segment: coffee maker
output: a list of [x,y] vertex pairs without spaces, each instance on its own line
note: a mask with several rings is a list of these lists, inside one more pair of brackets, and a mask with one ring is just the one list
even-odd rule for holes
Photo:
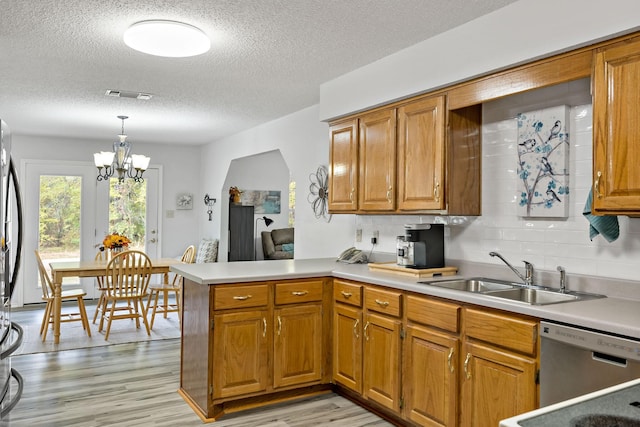
[[397,237],[397,264],[404,267],[421,269],[430,268],[439,268],[444,267],[444,225],[440,224],[409,224],[405,226],[405,235]]

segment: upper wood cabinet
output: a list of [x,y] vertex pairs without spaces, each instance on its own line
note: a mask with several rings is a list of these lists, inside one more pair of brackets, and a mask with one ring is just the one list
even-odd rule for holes
[[328,198],[330,210],[333,212],[351,212],[357,210],[358,160],[358,144],[357,131],[358,133],[357,119],[351,119],[330,125],[330,156]]
[[441,210],[445,208],[444,190],[445,174],[445,96],[437,96],[416,101],[399,107],[398,112],[398,144],[397,148],[398,166],[398,187],[397,196],[399,210]]
[[359,141],[359,173],[360,179],[358,189],[358,206],[360,210],[369,211],[391,211],[395,210],[396,154],[396,113],[395,109],[375,111],[364,115],[359,118],[359,131],[358,135]]
[[[366,113],[348,120],[333,123],[330,128],[329,208],[332,213],[346,212],[355,213],[443,213],[453,215],[480,215],[481,104],[446,112],[446,95],[424,96]],[[449,132],[447,132],[447,118],[449,122]]]
[[640,38],[637,37],[598,49],[595,53],[593,76],[593,118],[594,122],[593,141],[593,209],[594,213],[611,214],[640,214],[640,170],[637,166],[640,159],[640,106],[637,102],[640,98]]

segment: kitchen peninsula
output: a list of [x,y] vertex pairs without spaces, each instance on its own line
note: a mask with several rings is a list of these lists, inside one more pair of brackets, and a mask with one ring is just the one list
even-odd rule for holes
[[[502,419],[539,407],[535,378],[539,365],[538,326],[541,319],[565,323],[640,339],[640,302],[614,297],[542,306],[521,304],[477,294],[419,284],[415,278],[370,270],[367,265],[348,265],[336,263],[334,259],[270,261],[178,265],[171,268],[185,277],[180,394],[204,421],[212,421],[227,413],[265,404],[333,390],[394,421],[422,425],[431,417],[446,420],[449,426],[478,415],[482,398],[467,399],[488,384],[476,384],[482,365],[475,362],[499,355],[492,363],[507,367],[515,381],[507,382],[513,389],[501,396],[520,396],[513,399],[501,398],[490,416]],[[416,355],[429,356],[442,363],[442,369],[435,369],[439,389],[447,391],[433,397],[444,401],[436,408],[411,397],[430,392],[418,389],[424,381],[412,379],[418,374],[427,375]],[[482,264],[475,270],[466,267],[460,271],[467,277],[487,273]],[[427,347],[437,348],[430,354],[421,353]],[[432,343],[431,347],[420,345],[423,341]],[[384,348],[375,350],[374,342]]]

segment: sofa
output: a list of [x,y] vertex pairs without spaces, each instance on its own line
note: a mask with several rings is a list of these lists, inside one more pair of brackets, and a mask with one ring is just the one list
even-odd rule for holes
[[294,228],[284,228],[282,229],[275,229],[271,231],[262,231],[261,236],[263,252],[265,260],[290,259],[293,259],[294,255]]

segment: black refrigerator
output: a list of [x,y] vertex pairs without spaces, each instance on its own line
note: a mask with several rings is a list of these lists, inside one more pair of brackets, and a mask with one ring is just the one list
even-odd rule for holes
[[[18,372],[11,367],[11,355],[22,345],[23,329],[11,320],[11,299],[16,284],[22,249],[22,206],[16,171],[11,159],[11,133],[5,122],[0,119],[0,174],[2,181],[0,187],[0,222],[1,226],[0,239],[0,420],[8,420],[10,412],[18,402],[22,394],[24,381]],[[12,238],[15,233],[17,235],[16,242]]]

